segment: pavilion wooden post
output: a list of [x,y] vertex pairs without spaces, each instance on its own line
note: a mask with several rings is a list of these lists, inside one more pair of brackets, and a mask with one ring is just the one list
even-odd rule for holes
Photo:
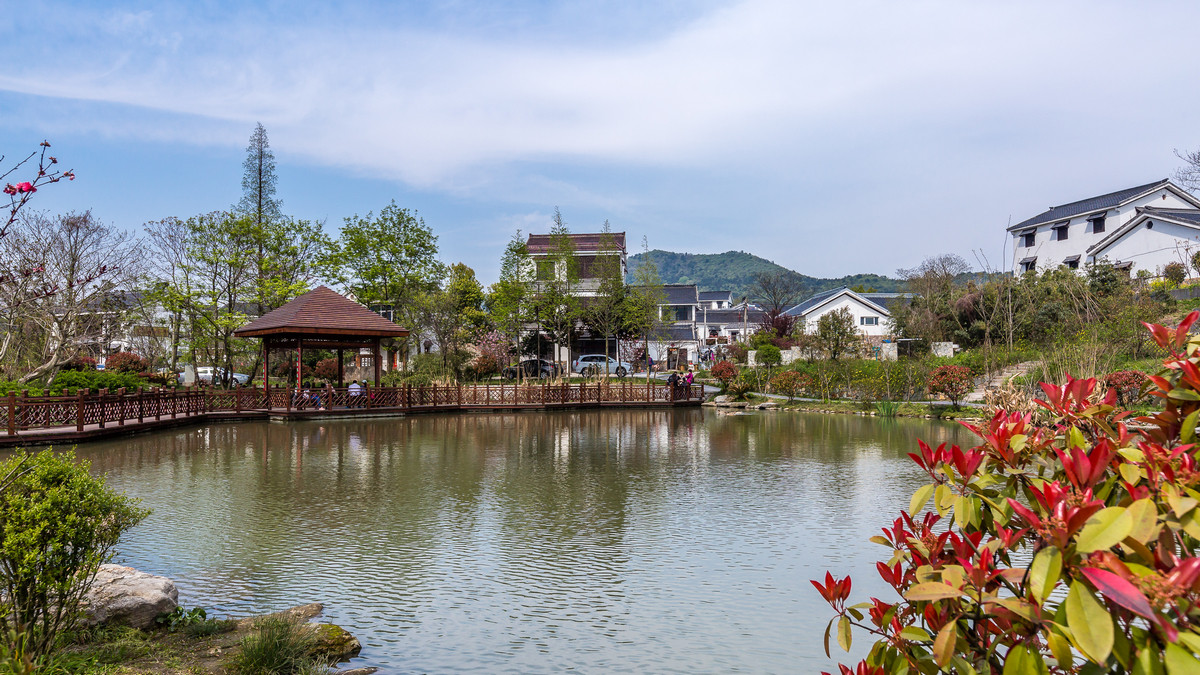
[[302,367],[303,345],[302,339],[297,339],[297,353],[296,376],[296,391],[299,392],[302,386]]
[[343,348],[338,346],[337,353],[337,377],[338,383],[337,385],[339,389],[344,387],[343,361],[344,357]]
[[263,365],[264,371],[263,375],[264,391],[264,395],[266,398],[266,408],[270,409],[269,394],[268,395],[269,388],[269,356],[270,350],[269,346],[270,340],[269,336],[264,336],[263,341]]
[[374,384],[377,388],[380,384],[381,376],[381,350],[380,352],[381,340],[377,336],[373,341],[373,359],[372,359],[374,366]]

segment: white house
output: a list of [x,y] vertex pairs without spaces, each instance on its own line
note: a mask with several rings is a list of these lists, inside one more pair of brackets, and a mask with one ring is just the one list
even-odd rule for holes
[[1186,262],[1191,252],[1200,250],[1200,201],[1168,179],[1056,206],[1008,228],[1013,240],[1013,269],[1015,274],[1062,265],[1072,269],[1106,258],[1115,265],[1133,270],[1146,270],[1156,275],[1168,262]]
[[820,317],[828,313],[842,309],[848,309],[854,319],[855,324],[863,335],[881,337],[889,334],[891,313],[886,306],[891,301],[906,300],[911,294],[887,293],[883,294],[869,293],[858,293],[846,287],[842,287],[817,294],[789,309],[784,313],[802,320],[807,332],[815,332]]

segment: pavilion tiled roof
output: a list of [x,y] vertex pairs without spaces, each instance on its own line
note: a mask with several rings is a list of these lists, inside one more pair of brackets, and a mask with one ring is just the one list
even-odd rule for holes
[[233,332],[240,337],[251,337],[281,334],[300,334],[330,336],[353,336],[402,337],[409,334],[408,330],[384,318],[361,305],[324,286],[319,286]]

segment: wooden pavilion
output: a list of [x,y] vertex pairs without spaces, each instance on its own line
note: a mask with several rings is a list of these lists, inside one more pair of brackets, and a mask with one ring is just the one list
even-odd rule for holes
[[382,317],[359,304],[324,286],[320,286],[234,331],[234,335],[241,338],[262,337],[263,343],[264,391],[268,383],[270,349],[297,349],[297,386],[301,384],[301,362],[304,348],[337,350],[338,387],[343,387],[343,350],[352,348],[356,356],[364,346],[372,349],[375,385],[379,384],[381,376],[381,344],[383,340],[406,337],[410,331]]

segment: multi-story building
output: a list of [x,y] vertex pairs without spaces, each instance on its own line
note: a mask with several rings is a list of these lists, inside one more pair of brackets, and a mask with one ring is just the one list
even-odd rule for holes
[[1074,269],[1105,259],[1119,267],[1159,274],[1166,264],[1178,261],[1188,265],[1192,254],[1200,249],[1200,201],[1168,179],[1055,206],[1008,228],[1013,241],[1013,269],[1015,274],[1061,266]]
[[[535,278],[540,281],[566,278],[564,255],[569,255],[579,278],[570,290],[574,294],[582,297],[595,296],[605,275],[615,272],[620,279],[624,279],[627,272],[626,236],[624,232],[604,233],[563,234],[561,240],[550,234],[530,234],[525,245],[535,267]],[[562,248],[561,243],[568,244]]]

